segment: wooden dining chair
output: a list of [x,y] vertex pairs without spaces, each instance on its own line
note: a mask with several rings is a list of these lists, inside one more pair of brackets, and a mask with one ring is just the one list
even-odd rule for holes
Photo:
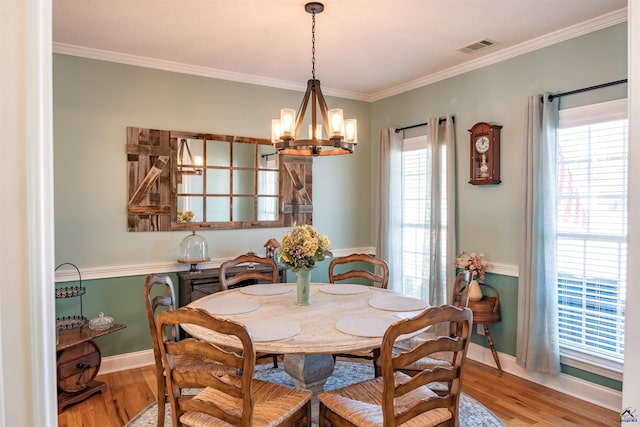
[[[274,283],[278,282],[278,268],[274,260],[270,258],[262,257],[257,256],[254,252],[248,252],[221,264],[219,273],[220,279],[220,287],[222,291],[227,290],[237,285],[250,280],[256,283]],[[271,267],[271,273],[258,271],[253,268],[253,264],[260,264]],[[238,273],[231,275],[227,273],[230,269],[244,265],[245,269]]]
[[[385,289],[387,288],[389,279],[389,271],[388,264],[383,260],[367,254],[352,254],[347,256],[334,258],[330,261],[328,274],[330,283],[334,284],[339,281],[347,280],[353,278],[365,279],[371,282],[375,286]],[[342,269],[342,273],[337,271]],[[346,266],[347,270],[343,271]]]
[[[458,307],[467,307],[469,298],[470,283],[473,277],[470,271],[464,270],[456,275],[452,296],[449,304]],[[452,364],[451,353],[446,353],[440,354],[436,353],[428,357],[423,357],[408,365],[402,368],[402,371],[410,375],[414,375],[426,369],[431,369],[436,366],[444,366]],[[394,346],[394,352],[400,353],[414,347],[418,341],[435,337],[435,331],[429,331],[409,340],[397,342]],[[375,376],[381,375],[381,368],[379,360],[375,368]]]
[[[144,292],[147,315],[151,336],[156,368],[158,415],[158,427],[164,427],[165,405],[168,400],[166,381],[166,371],[163,364],[160,348],[158,342],[156,324],[156,315],[163,310],[176,310],[174,287],[171,278],[166,275],[151,274],[146,277],[144,288]],[[216,363],[204,361],[201,357],[177,356],[174,360],[174,364],[179,367],[192,366],[197,366],[215,375],[236,374],[231,368]],[[178,336],[176,326],[167,332],[167,336],[175,340]]]
[[[225,262],[221,264],[219,275],[221,291],[224,291],[244,282],[251,281],[255,283],[278,283],[278,268],[273,259],[264,257],[259,257],[253,252],[247,252],[247,253]],[[258,359],[271,358],[273,363],[274,368],[278,368],[278,354],[266,354],[258,353]],[[271,267],[271,273],[256,271],[253,264],[261,264]],[[233,274],[229,274],[229,269],[244,266],[245,270]]]
[[[329,265],[328,276],[331,284],[341,281],[348,280],[354,278],[365,279],[374,285],[383,289],[387,289],[389,278],[389,270],[387,262],[367,254],[352,254],[347,256],[333,258]],[[379,354],[379,349],[377,348],[370,351],[365,351],[349,353],[342,353],[336,354],[333,356],[371,360],[375,369]]]
[[[184,307],[177,310],[160,312],[156,320],[158,342],[164,363],[167,367],[168,388],[174,426],[190,426],[197,427],[231,425],[245,427],[311,425],[311,391],[260,380],[253,379],[256,357],[253,340],[244,325],[236,321],[217,317],[201,309]],[[180,324],[191,324],[237,340],[239,349],[224,348],[208,341],[189,338],[176,342],[165,331]],[[185,355],[204,357],[241,372],[241,376],[230,375],[215,376],[197,366],[179,367],[174,363],[175,358]],[[193,396],[185,396],[179,392],[183,387],[194,387],[194,383],[203,390]]]
[[[320,393],[318,397],[319,403],[319,425],[370,427],[406,425],[426,427],[433,426],[457,426],[459,399],[461,391],[464,365],[472,324],[472,313],[470,309],[445,305],[426,309],[416,316],[398,321],[389,326],[384,335],[380,358],[382,370],[382,375],[373,379],[357,383],[332,391]],[[416,343],[415,347],[403,353],[394,353],[394,345],[399,336],[416,332],[426,328],[432,328],[441,323],[445,324],[450,331],[456,331],[451,335],[444,335]],[[411,376],[402,372],[401,368],[425,356],[448,351],[452,354],[452,364],[423,370],[417,375]],[[435,382],[443,384],[447,389],[438,395],[427,386]]]

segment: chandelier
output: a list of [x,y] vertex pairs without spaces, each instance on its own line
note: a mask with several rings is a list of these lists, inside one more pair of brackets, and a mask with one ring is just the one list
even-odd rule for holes
[[[285,155],[308,156],[320,156],[349,154],[353,152],[357,143],[357,119],[343,119],[343,109],[328,109],[326,102],[321,90],[320,81],[315,78],[315,15],[324,11],[324,4],[317,2],[310,2],[305,5],[305,10],[312,15],[312,79],[308,80],[306,90],[298,112],[290,108],[282,108],[279,119],[272,120],[272,142],[277,153]],[[311,120],[308,139],[299,139],[309,101],[311,102]],[[322,117],[322,123],[317,123],[317,105]],[[323,127],[328,139],[322,139],[322,131]]]

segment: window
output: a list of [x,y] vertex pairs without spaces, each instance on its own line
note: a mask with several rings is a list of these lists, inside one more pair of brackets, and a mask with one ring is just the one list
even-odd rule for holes
[[[403,238],[402,249],[402,270],[403,294],[418,298],[422,297],[426,279],[429,275],[430,244],[429,243],[431,226],[430,222],[431,196],[430,191],[432,179],[431,171],[427,166],[433,163],[429,157],[433,154],[425,148],[427,136],[422,136],[403,140],[402,167],[402,234]],[[441,160],[441,175],[440,180],[442,198],[440,204],[443,211],[441,228],[446,230],[446,154],[444,148]],[[446,266],[446,231],[443,230],[439,254],[444,259],[438,265]],[[442,271],[441,277],[446,277],[446,272]]]
[[624,355],[624,333],[627,248],[627,113],[626,100],[622,100],[560,111],[558,140],[558,219],[557,252],[559,331],[560,345],[564,363],[594,372],[588,365],[600,366],[603,371],[598,373],[609,376],[607,372],[621,372]]

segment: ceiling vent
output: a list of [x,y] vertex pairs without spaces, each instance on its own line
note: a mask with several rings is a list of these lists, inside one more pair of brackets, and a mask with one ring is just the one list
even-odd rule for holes
[[484,48],[491,46],[497,43],[488,39],[482,39],[484,40],[477,41],[459,49],[457,50],[464,53],[472,53]]

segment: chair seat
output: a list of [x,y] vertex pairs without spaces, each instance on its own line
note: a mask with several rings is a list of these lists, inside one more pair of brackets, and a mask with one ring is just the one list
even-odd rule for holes
[[[382,426],[383,422],[382,404],[383,400],[382,396],[384,380],[381,376],[374,379],[365,381],[332,391],[320,393],[318,399],[335,413],[344,419],[358,427],[365,427]],[[438,425],[452,419],[452,414],[446,408],[439,408],[421,414],[405,423],[401,424],[401,427],[429,427]],[[437,395],[426,386],[422,386],[394,400],[394,411],[401,412],[417,401],[431,399]],[[394,381],[398,384],[408,381],[411,377],[401,372],[394,372]]]
[[[311,399],[312,391],[254,379],[252,383],[253,397],[253,418],[252,427],[265,427],[278,426],[288,419]],[[210,388],[206,388],[194,396],[193,400],[224,402],[225,408],[229,413],[241,414],[240,409],[242,405],[241,399],[235,399],[217,390]],[[184,425],[194,427],[231,426],[224,421],[204,413],[187,411],[179,419]],[[229,384],[239,385],[242,377],[232,376],[226,376],[222,379]]]

